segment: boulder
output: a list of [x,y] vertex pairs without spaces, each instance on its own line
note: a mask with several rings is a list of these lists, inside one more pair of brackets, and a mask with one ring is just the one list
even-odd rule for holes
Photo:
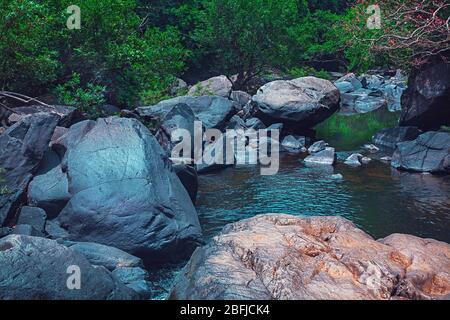
[[62,170],[61,166],[59,164],[57,167],[42,175],[35,176],[31,182],[28,189],[28,202],[32,205],[44,209],[50,219],[55,218],[65,206],[72,196],[69,192],[69,184],[67,176]]
[[20,121],[7,129],[0,137],[0,168],[5,170],[4,177],[8,192],[4,194],[0,194],[0,225],[4,224],[7,218],[13,218],[17,213],[20,206],[26,198],[26,190],[30,181],[37,170],[43,158],[49,147],[48,146],[54,130],[59,120],[59,116],[51,113],[37,113],[24,118]]
[[197,197],[198,187],[198,176],[197,171],[194,166],[182,163],[174,164],[173,167],[174,171],[177,175],[184,187],[188,193],[194,205]]
[[[63,161],[68,176],[68,188],[71,198],[56,219],[69,234],[69,241],[93,242],[115,247],[151,262],[156,260],[171,259],[188,254],[201,240],[201,232],[196,211],[187,192],[173,170],[169,158],[146,127],[135,119],[113,118],[99,119],[87,130],[82,129],[83,124],[75,128],[73,133],[71,128],[66,139],[68,148]],[[79,141],[73,145],[74,140]]]
[[[137,299],[138,295],[123,284],[105,268],[92,266],[83,255],[52,240],[34,237],[15,235],[11,235],[0,239],[0,293],[0,299],[7,300],[17,299],[22,300],[114,300]],[[74,267],[80,271],[80,289],[69,289],[68,284],[72,283],[69,277],[75,274],[70,267]]]
[[437,173],[450,173],[450,133],[442,132],[428,132],[419,136],[417,140],[399,143],[394,153],[391,165],[395,168],[411,171]]
[[382,96],[382,92],[378,91],[374,91],[366,89],[360,89],[355,91],[347,93],[343,93],[341,97],[341,106],[342,112],[347,113],[366,113],[374,111],[387,106],[387,100]]
[[336,163],[337,157],[335,152],[335,148],[328,147],[324,150],[316,153],[314,153],[303,160],[307,164],[330,165],[334,165]]
[[382,129],[373,136],[372,141],[374,144],[392,149],[395,149],[396,145],[401,142],[409,141],[414,140],[422,133],[417,127],[397,127],[393,128]]
[[112,272],[114,276],[127,286],[129,288],[138,293],[141,298],[146,300],[151,299],[153,294],[152,285],[148,280],[149,279],[149,275],[147,271],[139,267],[119,267]]
[[45,227],[47,216],[45,211],[39,208],[33,207],[28,207],[26,206],[21,208],[20,214],[16,224],[21,225],[28,225],[32,226],[32,228],[36,230],[38,234],[43,235],[45,231]]
[[172,150],[174,146],[181,142],[181,139],[176,141],[172,141],[172,135],[176,130],[181,129],[185,130],[190,133],[191,141],[191,155],[182,155],[185,156],[189,156],[193,155],[194,149],[194,123],[197,119],[192,110],[187,104],[182,104],[182,103],[174,106],[165,116],[161,121],[157,132],[156,137],[158,141],[163,148],[171,157]]
[[347,83],[351,84],[352,88],[351,92],[352,91],[355,91],[361,89],[363,86],[363,84],[359,78],[353,73],[348,73],[350,74],[347,74],[335,81],[335,83]]
[[170,299],[191,300],[372,300],[403,299],[441,299],[450,293],[450,245],[430,239],[422,239],[407,235],[394,235],[380,241],[376,241],[349,221],[340,217],[298,217],[286,215],[263,215],[229,225],[207,245],[197,249],[186,266],[176,279]]
[[249,118],[251,119],[247,119],[245,122],[246,127],[250,129],[258,130],[262,129],[266,129],[266,127],[262,121],[260,119],[256,118]]
[[283,149],[289,152],[294,153],[306,152],[306,149],[304,144],[294,136],[290,135],[291,136],[286,136],[283,140],[281,144],[283,148]]
[[197,164],[197,172],[200,174],[208,173],[224,169],[224,168],[232,166],[235,164],[235,153],[233,153],[233,159],[227,159],[227,150],[237,151],[235,149],[235,140],[228,139],[229,135],[230,134],[226,133],[220,136],[216,141],[210,142],[204,146],[202,162]]
[[231,100],[235,101],[240,108],[241,109],[251,101],[251,95],[246,92],[242,91],[232,91],[230,98]]
[[81,254],[93,265],[102,266],[111,271],[115,270],[116,268],[127,267],[143,267],[143,263],[141,259],[137,257],[131,255],[119,249],[112,247],[96,243],[80,242],[70,242],[68,241],[63,243],[68,247]]
[[320,141],[318,141],[313,144],[308,148],[308,152],[311,154],[317,153],[321,151],[325,150],[328,145],[329,144],[322,140]]
[[49,106],[39,105],[33,105],[29,106],[18,107],[14,108],[15,113],[11,114],[8,120],[12,124],[16,123],[20,121],[29,115],[40,113],[50,113],[55,115],[59,117],[58,126],[65,127],[67,128],[77,122],[84,120],[84,117],[81,112],[77,109],[73,107],[56,105]]
[[60,226],[58,222],[54,220],[47,220],[45,228],[45,232],[50,239],[58,240],[61,239],[66,239],[69,237],[69,233],[64,229]]
[[346,159],[344,163],[347,165],[352,166],[361,166],[362,164],[362,160],[364,156],[361,154],[352,154]]
[[282,123],[291,130],[295,132],[300,132],[313,127],[326,119],[338,110],[340,97],[339,91],[330,81],[312,77],[305,77],[292,80],[280,80],[271,82],[260,88],[252,100],[258,107],[257,116],[267,124]]
[[221,75],[221,76],[214,77],[201,82],[191,87],[188,93],[189,96],[220,96],[225,98],[229,98],[232,91],[233,83],[225,76]]
[[415,126],[423,130],[438,129],[443,125],[450,125],[450,63],[436,61],[412,72],[408,82],[408,88],[405,92],[402,98],[402,113],[400,121],[400,126]]
[[238,115],[234,115],[230,120],[228,124],[227,125],[226,129],[237,130],[245,130],[246,126],[246,124],[244,120],[239,116]]
[[202,96],[198,97],[182,96],[163,101],[153,106],[147,107],[141,107],[136,109],[137,114],[145,119],[154,119],[156,118],[163,119],[168,112],[175,106],[179,104],[186,104],[191,108],[197,118],[201,121],[206,129],[215,128],[220,129],[224,129],[231,117],[237,113],[238,107],[235,102],[219,96]]
[[170,93],[173,95],[177,95],[184,91],[185,92],[187,91],[188,87],[187,83],[182,79],[178,78],[176,78],[174,82],[172,84],[170,88]]

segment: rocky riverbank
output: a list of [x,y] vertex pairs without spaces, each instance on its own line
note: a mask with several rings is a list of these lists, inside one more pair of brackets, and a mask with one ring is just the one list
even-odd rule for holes
[[[247,163],[252,153],[276,144],[285,153],[303,155],[299,159],[306,165],[333,166],[339,161],[351,166],[366,166],[371,160],[392,161],[392,167],[404,170],[444,174],[450,172],[450,133],[414,127],[387,129],[373,136],[375,145],[368,144],[344,161],[336,157],[336,148],[314,138],[314,127],[340,110],[349,109],[349,95],[359,111],[367,112],[399,103],[399,92],[405,89],[402,74],[388,78],[348,75],[334,82],[313,77],[273,81],[262,86],[254,96],[234,90],[226,77],[216,77],[190,89],[188,95],[160,102],[156,105],[121,111],[121,116],[88,120],[74,108],[61,106],[27,105],[5,115],[0,137],[0,165],[3,180],[0,197],[0,299],[149,299],[153,290],[147,268],[156,263],[184,261],[198,247],[185,270],[176,282],[171,298],[203,299],[222,298],[281,299],[439,299],[449,295],[450,250],[448,244],[398,234],[377,242],[347,221],[333,217],[305,219],[283,216],[260,217],[227,226],[219,237],[204,247],[201,227],[195,207],[199,175],[237,164]],[[224,132],[228,129],[280,129],[280,142],[268,136],[252,142],[244,139],[245,153],[234,153],[235,163],[195,166],[189,159],[172,159],[171,154],[175,146],[170,136],[177,128],[193,133],[196,120],[202,121],[203,129],[214,129]],[[83,289],[75,291],[67,287],[68,270],[73,266],[81,268]],[[440,97],[447,94],[436,89],[426,105],[431,109],[443,108]],[[204,153],[226,140],[220,139],[204,146]],[[409,88],[407,102],[416,94]]]

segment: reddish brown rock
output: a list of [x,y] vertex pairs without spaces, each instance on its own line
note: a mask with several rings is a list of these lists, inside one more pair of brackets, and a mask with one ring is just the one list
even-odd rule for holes
[[339,217],[323,217],[303,218],[285,215],[265,215],[229,225],[206,246],[197,249],[190,261],[178,278],[171,295],[171,299],[248,299],[252,300],[287,299],[298,300],[321,299],[439,299],[450,295],[450,245],[430,239],[422,239],[407,235],[393,235],[380,241],[376,241],[347,220]]

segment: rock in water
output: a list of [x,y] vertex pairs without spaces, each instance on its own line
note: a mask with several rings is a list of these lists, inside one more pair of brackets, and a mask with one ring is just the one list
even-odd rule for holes
[[136,119],[114,118],[100,119],[88,130],[81,130],[83,134],[79,136],[80,128],[75,128],[78,142],[67,149],[63,162],[67,172],[71,198],[57,218],[61,225],[69,234],[69,240],[100,243],[118,248],[148,261],[174,259],[179,255],[186,255],[201,242],[201,232],[196,211],[187,192],[174,172],[167,156],[156,140],[145,126]]
[[271,82],[260,88],[255,96],[251,100],[258,105],[258,117],[263,120],[266,124],[283,123],[287,127],[292,130],[299,132],[312,127],[323,121],[337,111],[339,107],[340,94],[338,89],[329,81],[313,77],[306,77],[288,81],[280,80]]
[[26,189],[34,174],[37,170],[46,152],[49,148],[48,146],[54,130],[59,120],[59,116],[47,113],[37,113],[26,117],[14,125],[8,128],[0,137],[0,167],[6,171],[4,176],[8,190],[6,194],[0,195],[0,225],[2,225],[8,217],[15,215],[20,205],[24,200]]
[[347,165],[352,166],[361,166],[362,164],[362,162],[361,162],[364,157],[362,154],[353,154],[347,158],[344,163]]
[[236,103],[223,97],[215,96],[203,96],[199,97],[183,96],[163,101],[153,106],[137,108],[136,111],[143,119],[163,118],[172,108],[178,104],[187,104],[192,110],[197,118],[202,122],[206,129],[215,128],[223,130],[225,128],[228,122],[238,111],[238,107]]
[[206,246],[197,249],[187,265],[177,278],[171,295],[171,299],[210,300],[218,299],[233,300],[270,300],[274,299],[287,300],[327,300],[350,299],[362,300],[401,298],[412,299],[438,299],[450,294],[450,245],[430,239],[426,240],[407,235],[394,235],[383,240],[376,241],[342,217],[320,217],[304,218],[285,215],[263,215],[226,226],[220,235],[216,237]]
[[411,74],[408,84],[408,88],[404,94],[402,100],[402,113],[400,121],[400,126],[416,126],[424,130],[439,129],[441,125],[450,125],[450,64],[443,62],[434,62]]
[[414,140],[422,133],[417,127],[394,127],[396,128],[383,129],[378,132],[374,135],[372,139],[373,143],[377,145],[382,146],[393,149],[395,149],[397,143]]
[[428,132],[418,137],[416,140],[397,144],[397,148],[394,153],[391,165],[395,168],[400,169],[419,172],[442,173],[450,173],[450,133],[442,132]]
[[305,163],[315,165],[313,164],[322,165],[333,165],[336,163],[337,157],[335,152],[335,148],[327,147],[325,150],[315,153],[311,155],[304,159]]
[[[93,300],[137,299],[138,295],[119,281],[105,268],[92,266],[83,255],[52,240],[34,237],[13,235],[0,239],[0,299],[8,300],[15,299],[25,300],[29,299],[40,300],[78,300],[82,299]],[[70,290],[66,284],[76,284],[76,279],[72,283],[69,278],[72,275],[76,276],[76,268],[80,271],[80,290]],[[70,269],[72,265],[75,269]]]

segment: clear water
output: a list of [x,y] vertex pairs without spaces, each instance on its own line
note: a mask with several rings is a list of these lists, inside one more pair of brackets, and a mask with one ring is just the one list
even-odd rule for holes
[[[299,216],[342,216],[352,221],[360,228],[376,239],[385,237],[394,233],[403,233],[450,242],[450,176],[438,176],[400,172],[391,168],[389,164],[374,160],[368,165],[358,168],[353,168],[340,163],[336,166],[306,167],[302,161],[303,156],[284,154],[281,158],[280,172],[274,176],[261,176],[259,167],[253,166],[232,168],[199,177],[199,191],[197,203],[197,210],[204,234],[205,241],[218,234],[225,225],[260,214],[277,213],[291,214]],[[395,126],[398,120],[398,115],[382,110],[368,114],[353,116],[335,115],[322,124],[317,129],[318,139],[324,139],[339,151],[338,156],[342,162],[353,150],[358,150],[359,146],[370,141],[372,135],[380,129]],[[182,261],[176,265],[157,267],[153,275],[156,298],[161,299],[165,298],[170,290],[174,277],[186,262]],[[338,173],[343,174],[344,180],[336,180],[331,176]],[[379,158],[384,154],[380,153],[375,156]]]
[[[197,209],[206,240],[220,232],[224,225],[260,214],[281,213],[303,216],[342,216],[352,221],[363,230],[376,238],[382,238],[394,233],[403,233],[450,242],[450,177],[439,177],[421,174],[402,173],[381,162],[375,161],[364,167],[354,168],[345,165],[313,167],[308,167],[303,164],[300,156],[283,155],[280,172],[274,176],[261,176],[258,168],[252,167],[231,168],[221,172],[200,177],[200,188]],[[339,173],[344,176],[344,180],[334,180],[331,175]],[[344,153],[339,156],[343,158],[348,154]]]

